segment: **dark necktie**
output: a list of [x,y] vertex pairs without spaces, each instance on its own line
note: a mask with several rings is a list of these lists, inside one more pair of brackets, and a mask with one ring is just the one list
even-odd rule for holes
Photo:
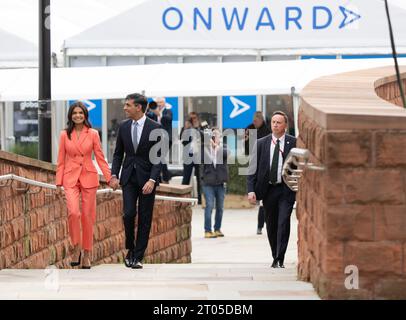
[[280,140],[278,139],[276,144],[275,147],[273,156],[272,161],[270,175],[270,182],[275,185],[278,180],[278,166],[279,162],[280,144]]

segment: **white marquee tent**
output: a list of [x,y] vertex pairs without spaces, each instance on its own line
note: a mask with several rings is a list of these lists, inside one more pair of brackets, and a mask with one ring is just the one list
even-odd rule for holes
[[22,67],[33,67],[38,65],[37,61],[38,51],[37,47],[32,43],[26,40],[8,32],[0,29],[0,41],[1,45],[0,54],[0,68],[6,67],[10,68],[11,67],[15,68]]
[[[393,65],[393,59],[341,60],[305,60],[262,62],[183,64],[145,65],[135,66],[113,67],[73,68],[57,68],[52,70],[52,100],[61,101],[77,99],[112,99],[125,97],[128,93],[145,91],[146,96],[210,96],[290,94],[292,86],[299,92],[310,81],[321,76],[355,70],[382,66]],[[19,70],[0,70],[0,101],[26,101],[37,100],[38,80],[38,69],[21,69]],[[400,58],[400,64],[406,64],[406,59]]]
[[[146,0],[51,0],[51,32],[52,50],[57,53],[61,50],[64,40],[77,34],[103,21],[121,13],[138,4]],[[0,0],[0,28],[21,38],[38,45],[38,0]],[[2,41],[2,47],[7,44]]]
[[[391,54],[388,26],[383,0],[308,0],[304,1],[282,0],[257,0],[253,1],[237,0],[214,1],[208,0],[193,1],[179,0],[147,0],[123,13],[66,40],[64,47],[68,56],[101,55],[207,55],[215,54],[262,55],[304,55],[327,54],[335,55],[346,54]],[[390,8],[392,21],[399,53],[406,53],[406,4],[404,0],[392,0]]]

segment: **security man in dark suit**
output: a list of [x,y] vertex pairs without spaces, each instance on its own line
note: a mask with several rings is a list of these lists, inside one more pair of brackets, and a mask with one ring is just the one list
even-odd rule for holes
[[[141,263],[148,243],[152,219],[153,208],[155,199],[155,191],[159,181],[161,166],[159,159],[160,154],[157,154],[157,159],[150,159],[150,151],[159,140],[155,140],[152,136],[153,131],[156,135],[163,134],[153,130],[161,129],[161,125],[145,116],[145,114],[148,102],[146,97],[140,94],[129,94],[125,100],[124,111],[129,119],[120,124],[118,131],[115,151],[113,157],[111,186],[115,191],[120,183],[123,192],[124,222],[126,241],[126,248],[128,252],[125,258],[125,266],[140,270],[143,267]],[[135,243],[135,219],[138,211],[138,224],[137,238]],[[118,179],[121,168],[120,182]],[[138,200],[138,210],[136,206]]]
[[[166,103],[166,99],[162,97],[159,97],[149,104],[150,106],[148,111],[147,116],[159,123],[162,127],[167,133],[169,137],[169,153],[172,145],[172,127],[173,113],[168,107]],[[168,168],[167,164],[163,162],[162,167],[162,183],[168,183],[171,178]]]
[[[257,111],[254,115],[253,123],[249,125],[246,129],[245,136],[245,152],[248,156],[250,151],[249,149],[250,145],[249,136],[249,130],[256,130],[257,134],[256,136],[257,140],[258,140],[272,133],[267,125],[263,114],[261,111]],[[265,214],[263,205],[260,205],[259,209],[258,214],[257,234],[262,234],[262,230],[264,226],[265,222]]]
[[252,153],[247,181],[248,199],[250,203],[255,204],[257,200],[263,200],[268,239],[270,244],[273,258],[272,268],[284,268],[284,259],[288,244],[290,232],[290,219],[295,200],[295,193],[284,182],[282,178],[282,167],[285,160],[291,149],[296,146],[296,138],[287,134],[288,118],[286,114],[280,111],[275,111],[272,116],[271,123],[272,134],[258,140]]

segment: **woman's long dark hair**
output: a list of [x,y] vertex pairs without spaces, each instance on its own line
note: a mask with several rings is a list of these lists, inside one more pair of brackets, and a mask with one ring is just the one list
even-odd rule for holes
[[84,121],[84,125],[89,128],[92,128],[92,126],[88,119],[89,115],[89,113],[87,107],[80,101],[76,102],[70,106],[68,113],[68,118],[67,127],[66,129],[69,140],[71,140],[71,134],[74,130],[75,124],[72,119],[73,112],[76,107],[77,107],[81,108],[84,114],[85,119]]

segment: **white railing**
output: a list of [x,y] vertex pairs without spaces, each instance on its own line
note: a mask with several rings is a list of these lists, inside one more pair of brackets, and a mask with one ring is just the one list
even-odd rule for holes
[[284,181],[292,191],[298,191],[299,181],[305,169],[322,171],[326,169],[321,166],[317,166],[312,163],[308,163],[310,156],[310,151],[306,149],[293,148],[290,152],[283,166],[282,175]]
[[[33,186],[47,189],[56,190],[56,185],[40,182],[22,177],[12,174],[7,174],[9,175],[0,176],[0,182],[7,181],[6,183],[0,186],[3,187],[7,186],[9,181],[17,181],[25,184],[29,186]],[[156,200],[171,201],[190,203],[193,205],[197,203],[198,200],[195,198],[189,198],[175,197],[156,195],[155,198]],[[101,189],[97,191],[97,195],[106,194],[122,194],[122,190],[117,190],[115,191],[111,189]]]

